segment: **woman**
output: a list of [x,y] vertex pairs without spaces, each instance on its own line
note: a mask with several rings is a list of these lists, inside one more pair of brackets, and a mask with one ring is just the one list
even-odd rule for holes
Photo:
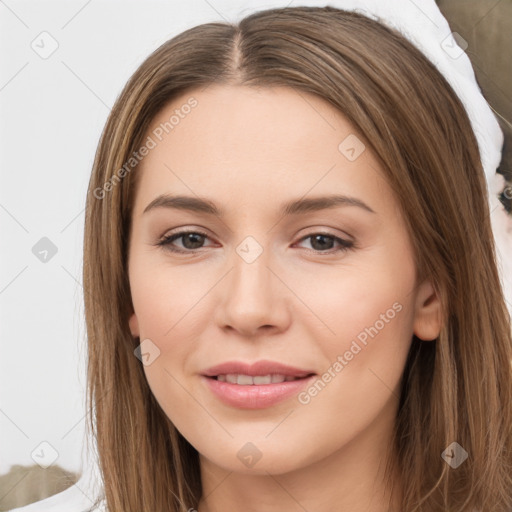
[[132,76],[112,110],[98,148],[88,192],[84,254],[85,307],[89,345],[89,400],[96,413],[90,424],[97,440],[106,507],[112,511],[262,510],[503,511],[512,509],[512,396],[510,323],[497,271],[484,176],[476,139],[462,102],[432,63],[400,34],[365,16],[332,8],[299,7],[258,12],[233,25],[215,22],[188,30],[159,47]]

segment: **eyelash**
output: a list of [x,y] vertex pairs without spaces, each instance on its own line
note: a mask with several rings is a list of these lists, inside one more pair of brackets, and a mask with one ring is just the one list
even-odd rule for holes
[[[172,242],[188,234],[194,234],[209,238],[206,233],[199,231],[184,231],[177,232],[163,237],[156,245],[174,253],[186,254],[190,254],[198,252],[198,250],[192,249],[180,249],[170,246]],[[315,232],[301,238],[299,242],[306,240],[315,236],[320,235],[332,239],[340,244],[340,248],[328,251],[321,251],[313,249],[309,249],[308,252],[312,252],[316,254],[327,254],[325,255],[334,254],[340,252],[344,252],[355,249],[356,247],[355,243],[335,236],[329,233]]]

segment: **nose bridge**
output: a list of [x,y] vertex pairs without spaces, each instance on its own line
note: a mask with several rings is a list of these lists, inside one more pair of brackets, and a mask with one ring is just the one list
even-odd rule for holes
[[246,334],[253,334],[260,326],[278,326],[282,328],[286,320],[285,302],[282,294],[284,290],[283,285],[279,286],[279,281],[270,269],[273,265],[273,258],[269,249],[261,244],[253,237],[248,236],[235,249],[230,262],[231,271],[224,288],[220,309],[220,322]]
[[262,311],[269,307],[269,302],[272,302],[273,288],[271,280],[272,274],[269,269],[272,260],[268,247],[264,247],[253,237],[246,237],[236,248],[235,253],[232,259],[233,268],[230,286],[232,296],[240,306],[249,312],[251,308]]

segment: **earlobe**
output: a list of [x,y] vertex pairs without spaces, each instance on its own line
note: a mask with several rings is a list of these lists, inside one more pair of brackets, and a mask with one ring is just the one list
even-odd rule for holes
[[129,326],[131,333],[134,338],[139,337],[140,337],[139,330],[138,320],[136,315],[134,312],[130,317],[129,322]]
[[413,328],[414,334],[420,339],[426,341],[432,341],[438,338],[440,333],[442,320],[441,309],[441,302],[437,292],[430,281],[424,281],[418,290]]

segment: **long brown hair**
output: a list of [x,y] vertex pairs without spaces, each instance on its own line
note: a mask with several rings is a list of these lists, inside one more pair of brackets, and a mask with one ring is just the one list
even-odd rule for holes
[[[284,86],[319,96],[339,110],[363,136],[380,161],[403,212],[413,244],[419,278],[431,278],[443,304],[443,328],[437,340],[424,343],[414,337],[403,375],[392,456],[388,464],[389,476],[398,470],[403,491],[401,511],[512,511],[512,346],[510,321],[499,280],[486,195],[486,186],[476,139],[461,101],[431,62],[399,33],[359,14],[326,7],[299,7],[261,11],[236,23],[208,23],[183,32],[156,49],[135,72],[116,101],[103,132],[95,158],[87,196],[84,250],[85,315],[88,338],[88,402],[93,413],[89,419],[96,441],[107,506],[111,512],[184,511],[197,506],[202,493],[198,453],[174,427],[152,395],[141,364],[133,351],[141,341],[131,337],[127,320],[133,311],[126,263],[132,206],[136,188],[137,166],[128,169],[125,164],[143,144],[150,123],[163,106],[182,93],[214,84],[240,84],[250,86]],[[454,470],[441,457],[442,452],[455,441],[468,453],[468,460]]]

